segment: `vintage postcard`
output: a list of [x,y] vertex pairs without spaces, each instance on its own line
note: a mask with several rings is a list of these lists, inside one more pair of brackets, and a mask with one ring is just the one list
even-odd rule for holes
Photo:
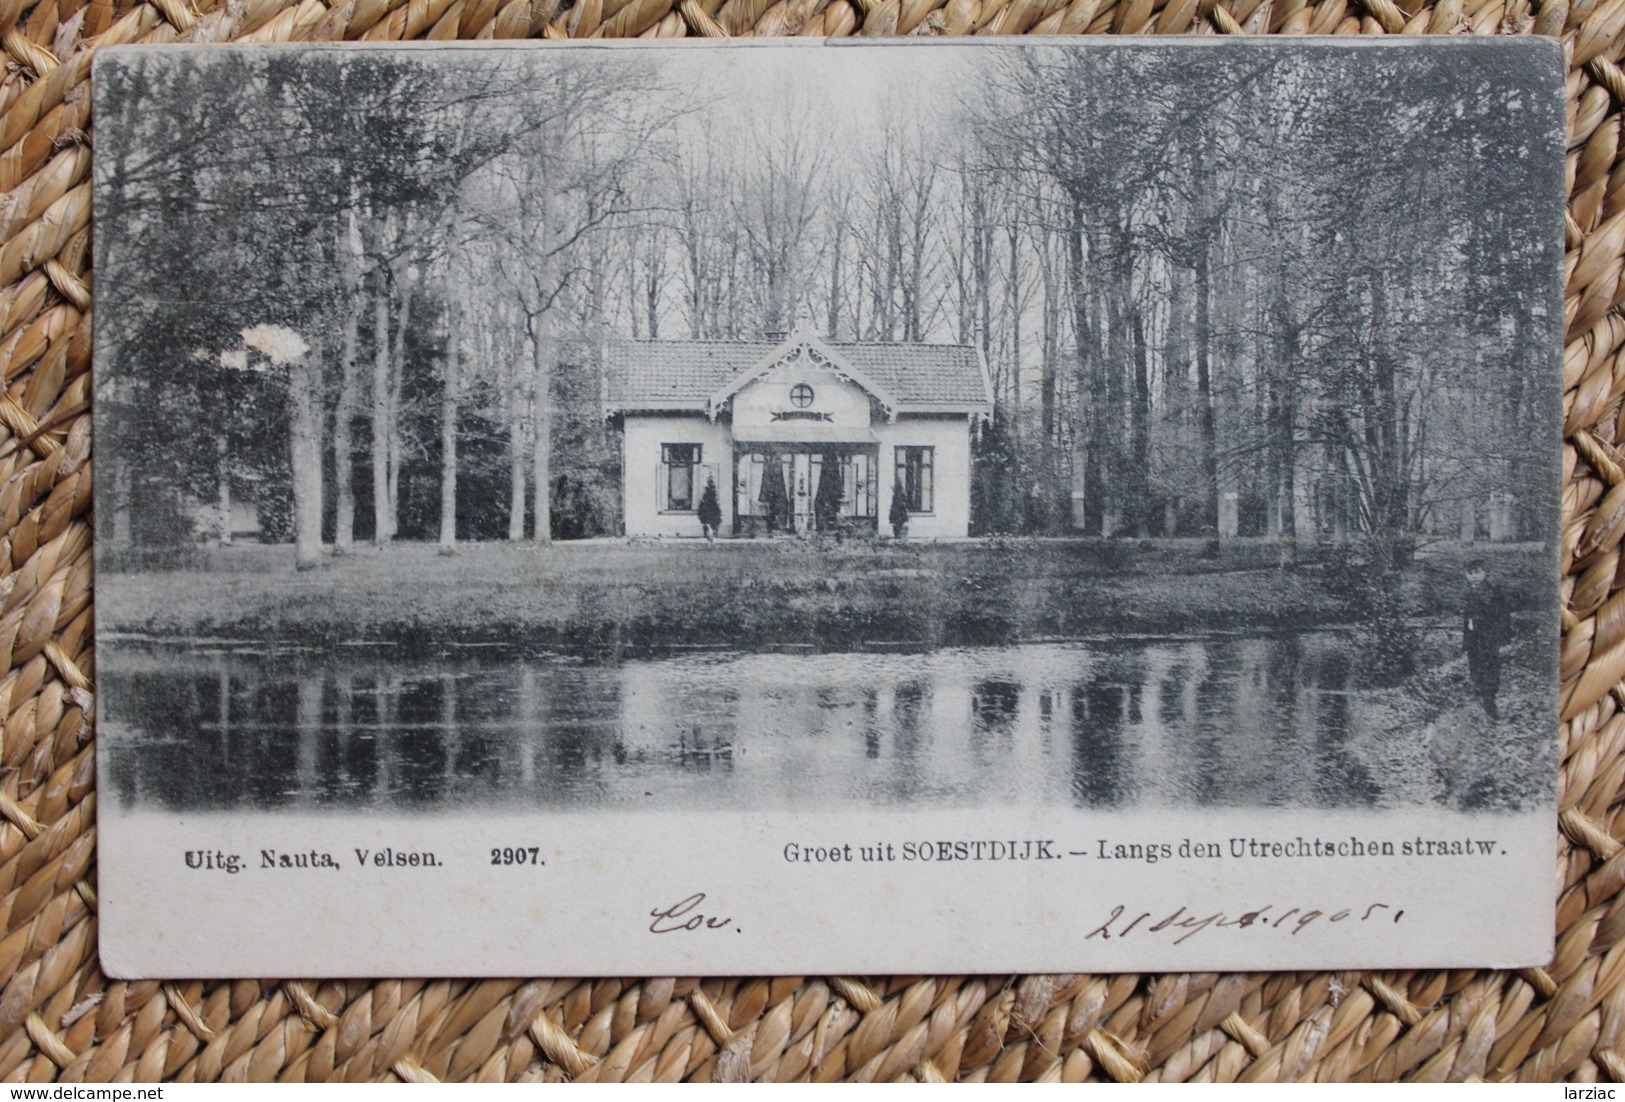
[[1559,500],[1565,110],[1560,45],[1536,40],[1047,40],[117,48],[97,54],[95,398],[101,952],[112,977],[901,973],[1537,965],[1552,953],[1560,559]]

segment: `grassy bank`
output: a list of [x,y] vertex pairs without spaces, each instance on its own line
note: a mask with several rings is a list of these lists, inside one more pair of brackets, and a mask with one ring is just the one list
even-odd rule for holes
[[[330,646],[385,640],[427,650],[458,642],[594,652],[680,645],[950,645],[1114,633],[1346,623],[1352,614],[1345,583],[1323,564],[1309,562],[1290,572],[1276,569],[1277,549],[1262,541],[1238,541],[1209,561],[1197,541],[979,541],[940,544],[878,543],[826,545],[786,540],[720,543],[561,543],[545,549],[503,544],[464,545],[449,557],[426,545],[401,545],[329,559],[317,570],[295,573],[290,548],[246,545],[191,554],[185,568],[123,568],[115,561],[100,563],[96,611],[103,630],[171,637],[270,639]],[[1401,579],[1411,615],[1443,615],[1458,606],[1462,556],[1438,553],[1419,560]],[[1497,571],[1512,592],[1537,592],[1546,561],[1536,552],[1502,551]]]

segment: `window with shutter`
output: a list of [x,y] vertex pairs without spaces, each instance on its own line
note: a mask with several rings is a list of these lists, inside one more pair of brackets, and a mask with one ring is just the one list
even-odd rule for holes
[[896,475],[897,481],[903,488],[906,508],[913,513],[929,513],[933,511],[934,481],[934,448],[927,446],[909,446],[895,448]]
[[701,446],[696,444],[663,444],[660,485],[662,499],[661,506],[662,511],[677,512],[689,512],[697,509],[698,491],[696,484],[696,470],[700,464]]

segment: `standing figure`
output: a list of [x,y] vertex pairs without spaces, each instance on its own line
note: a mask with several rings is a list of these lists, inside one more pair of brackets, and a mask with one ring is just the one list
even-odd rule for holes
[[1499,720],[1497,697],[1500,685],[1502,659],[1501,648],[1510,640],[1511,618],[1505,595],[1499,587],[1487,581],[1487,571],[1483,565],[1475,563],[1466,571],[1467,586],[1464,602],[1463,642],[1468,662],[1469,676],[1479,696],[1485,713],[1492,720]]

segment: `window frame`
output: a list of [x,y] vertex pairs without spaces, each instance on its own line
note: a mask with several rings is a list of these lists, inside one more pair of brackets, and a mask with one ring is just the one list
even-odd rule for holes
[[843,497],[840,516],[848,518],[874,520],[878,515],[878,472],[880,467],[878,454],[858,450],[844,453],[841,457]]
[[911,515],[934,515],[935,480],[934,475],[934,445],[896,445],[894,449],[894,478],[903,486],[905,507]]
[[[661,443],[661,475],[663,490],[660,513],[665,514],[693,514],[697,512],[700,492],[695,485],[697,471],[703,467],[703,446],[697,443],[677,442]],[[686,506],[674,504],[672,479],[677,469],[687,469],[688,491]],[[679,449],[688,456],[686,461],[674,461]]]

